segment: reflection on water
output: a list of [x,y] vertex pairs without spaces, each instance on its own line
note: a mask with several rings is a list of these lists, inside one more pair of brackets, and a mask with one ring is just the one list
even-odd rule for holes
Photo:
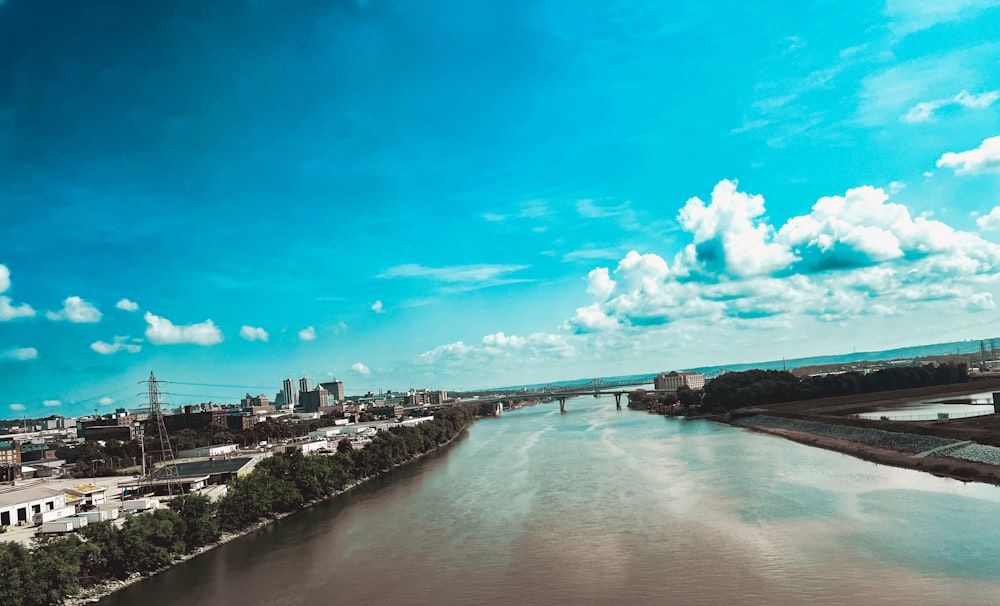
[[804,603],[986,603],[1000,597],[1000,531],[996,527],[1000,490],[872,464],[775,438],[706,422],[688,422],[615,409],[613,400],[585,398],[568,402],[569,413],[560,415],[554,405],[528,408],[479,422],[452,448],[333,501],[282,521],[257,535],[240,539],[100,602],[105,606],[225,605],[358,603],[440,604],[685,603],[797,604]]

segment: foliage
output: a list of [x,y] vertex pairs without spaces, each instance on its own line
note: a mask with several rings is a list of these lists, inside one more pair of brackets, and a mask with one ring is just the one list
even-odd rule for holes
[[[301,508],[304,504],[323,499],[347,487],[351,480],[374,476],[452,439],[478,415],[478,406],[457,405],[437,413],[435,419],[416,426],[395,426],[379,434],[361,450],[338,447],[338,452],[330,456],[304,455],[298,451],[275,455],[261,461],[252,472],[229,483],[226,495],[216,503],[201,494],[182,495],[171,500],[168,508],[130,517],[119,527],[107,522],[88,524],[76,536],[40,536],[30,549],[13,542],[0,542],[0,603],[4,606],[55,606],[82,587],[116,579],[124,579],[135,573],[148,574],[167,566],[178,557],[218,540],[221,532],[238,532],[266,519]],[[100,450],[88,449],[83,453],[94,453]]]
[[789,372],[772,370],[756,370],[728,373],[709,382],[704,389],[703,406],[709,410],[730,410],[741,407],[819,398],[966,382],[969,378],[966,364],[927,364],[929,365],[889,368],[866,374],[851,372],[799,378]]

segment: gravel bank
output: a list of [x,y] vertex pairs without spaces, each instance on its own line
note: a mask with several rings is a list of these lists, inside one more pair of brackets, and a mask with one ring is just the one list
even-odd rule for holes
[[[913,454],[959,442],[953,439],[906,433],[892,432],[875,429],[823,423],[762,415],[754,415],[732,421],[732,425],[778,429],[821,435],[875,447]],[[957,453],[973,445],[947,452],[948,456],[957,456]],[[979,448],[992,448],[998,457],[996,464],[1000,464],[1000,449],[989,447],[979,446]]]

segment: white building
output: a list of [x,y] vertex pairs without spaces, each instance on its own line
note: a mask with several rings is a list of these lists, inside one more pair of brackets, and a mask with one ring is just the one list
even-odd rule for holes
[[702,373],[673,371],[669,373],[662,373],[654,378],[654,389],[657,391],[671,391],[676,392],[679,387],[686,386],[693,390],[699,390],[704,388],[705,384],[705,375]]

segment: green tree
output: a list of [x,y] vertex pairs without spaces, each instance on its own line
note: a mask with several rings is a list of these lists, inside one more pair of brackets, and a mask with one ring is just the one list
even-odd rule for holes
[[189,552],[218,540],[220,534],[216,514],[215,504],[207,496],[199,494],[187,494],[176,497],[169,502],[169,508],[178,514],[183,523],[182,537],[187,551]]

